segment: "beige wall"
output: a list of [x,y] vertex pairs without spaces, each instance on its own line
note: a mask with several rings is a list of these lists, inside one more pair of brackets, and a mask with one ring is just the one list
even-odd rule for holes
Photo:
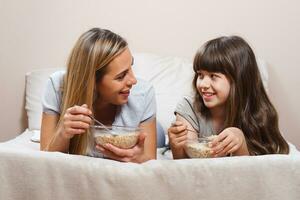
[[0,118],[1,128],[0,141],[11,139],[23,131],[26,126],[24,111],[24,74],[32,69],[64,66],[69,51],[78,36],[84,31],[95,26],[111,29],[127,38],[133,52],[151,52],[164,55],[172,55],[191,58],[200,44],[214,37],[226,34],[237,34],[246,38],[254,49],[258,57],[265,59],[270,64],[270,96],[278,111],[280,118],[280,127],[286,138],[300,148],[300,120],[300,107],[298,103],[300,95],[299,89],[300,81],[299,75],[300,51],[300,3],[296,0],[285,1],[281,0],[247,0],[208,1],[194,0],[185,1],[169,0],[134,0],[123,1],[81,0],[28,0],[24,1],[10,0],[0,0],[0,21],[1,27],[0,36],[0,65],[1,69],[0,80],[1,101],[0,108],[1,114]]

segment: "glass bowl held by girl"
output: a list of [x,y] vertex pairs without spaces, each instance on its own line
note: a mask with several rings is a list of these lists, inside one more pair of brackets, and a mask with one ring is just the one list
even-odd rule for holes
[[211,152],[211,148],[209,147],[209,143],[217,136],[215,135],[211,135],[213,136],[206,137],[202,137],[194,139],[190,139],[187,141],[185,146],[184,149],[189,158],[210,158],[212,157]]

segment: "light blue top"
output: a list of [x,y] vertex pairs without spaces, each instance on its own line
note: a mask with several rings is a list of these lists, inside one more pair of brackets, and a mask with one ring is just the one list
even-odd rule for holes
[[[137,83],[132,88],[126,104],[120,106],[118,110],[114,120],[113,125],[126,126],[137,127],[141,123],[146,121],[156,116],[156,104],[154,88],[147,82],[141,79],[137,79]],[[42,99],[43,109],[44,113],[60,115],[61,111],[62,88],[65,71],[57,71],[50,76],[46,85],[46,89]],[[92,149],[92,153],[88,148],[88,155],[99,157],[103,156],[95,150],[93,145]]]

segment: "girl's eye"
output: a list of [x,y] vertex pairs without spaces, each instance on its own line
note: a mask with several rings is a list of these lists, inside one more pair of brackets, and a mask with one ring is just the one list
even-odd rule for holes
[[209,76],[213,79],[216,79],[218,76],[216,74],[212,74]]
[[198,77],[199,79],[203,79],[203,74],[202,73],[198,73]]

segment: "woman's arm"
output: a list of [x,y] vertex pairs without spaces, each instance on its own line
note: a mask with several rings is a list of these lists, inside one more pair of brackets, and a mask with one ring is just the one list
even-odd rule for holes
[[144,152],[142,156],[141,155],[141,160],[145,161],[153,159],[156,159],[156,139],[157,135],[156,130],[156,118],[154,118],[146,122],[144,122],[140,124],[140,128],[147,134],[144,143]]
[[43,113],[42,117],[41,134],[40,149],[44,151],[53,151],[68,152],[70,139],[62,137],[62,134],[60,134],[60,130],[56,128],[58,122],[59,116],[60,115],[49,114]]
[[92,114],[85,104],[81,106],[74,106],[68,109],[67,110],[63,118],[61,124],[60,122],[58,126],[59,116],[60,115],[56,115],[43,113],[42,119],[41,132],[41,138],[40,149],[46,151],[53,151],[68,152],[70,140],[74,135],[78,134],[82,134],[86,132],[86,129],[88,129],[91,123],[91,118],[88,116]]
[[[172,151],[173,157],[175,159],[187,158],[188,157],[185,152],[184,147],[186,145],[187,139],[197,138],[197,135],[194,133],[196,132],[189,122],[184,118],[177,114],[176,117],[176,122],[172,124],[172,125],[168,130],[168,134],[170,143],[170,147]],[[190,130],[192,131],[187,131]]]

